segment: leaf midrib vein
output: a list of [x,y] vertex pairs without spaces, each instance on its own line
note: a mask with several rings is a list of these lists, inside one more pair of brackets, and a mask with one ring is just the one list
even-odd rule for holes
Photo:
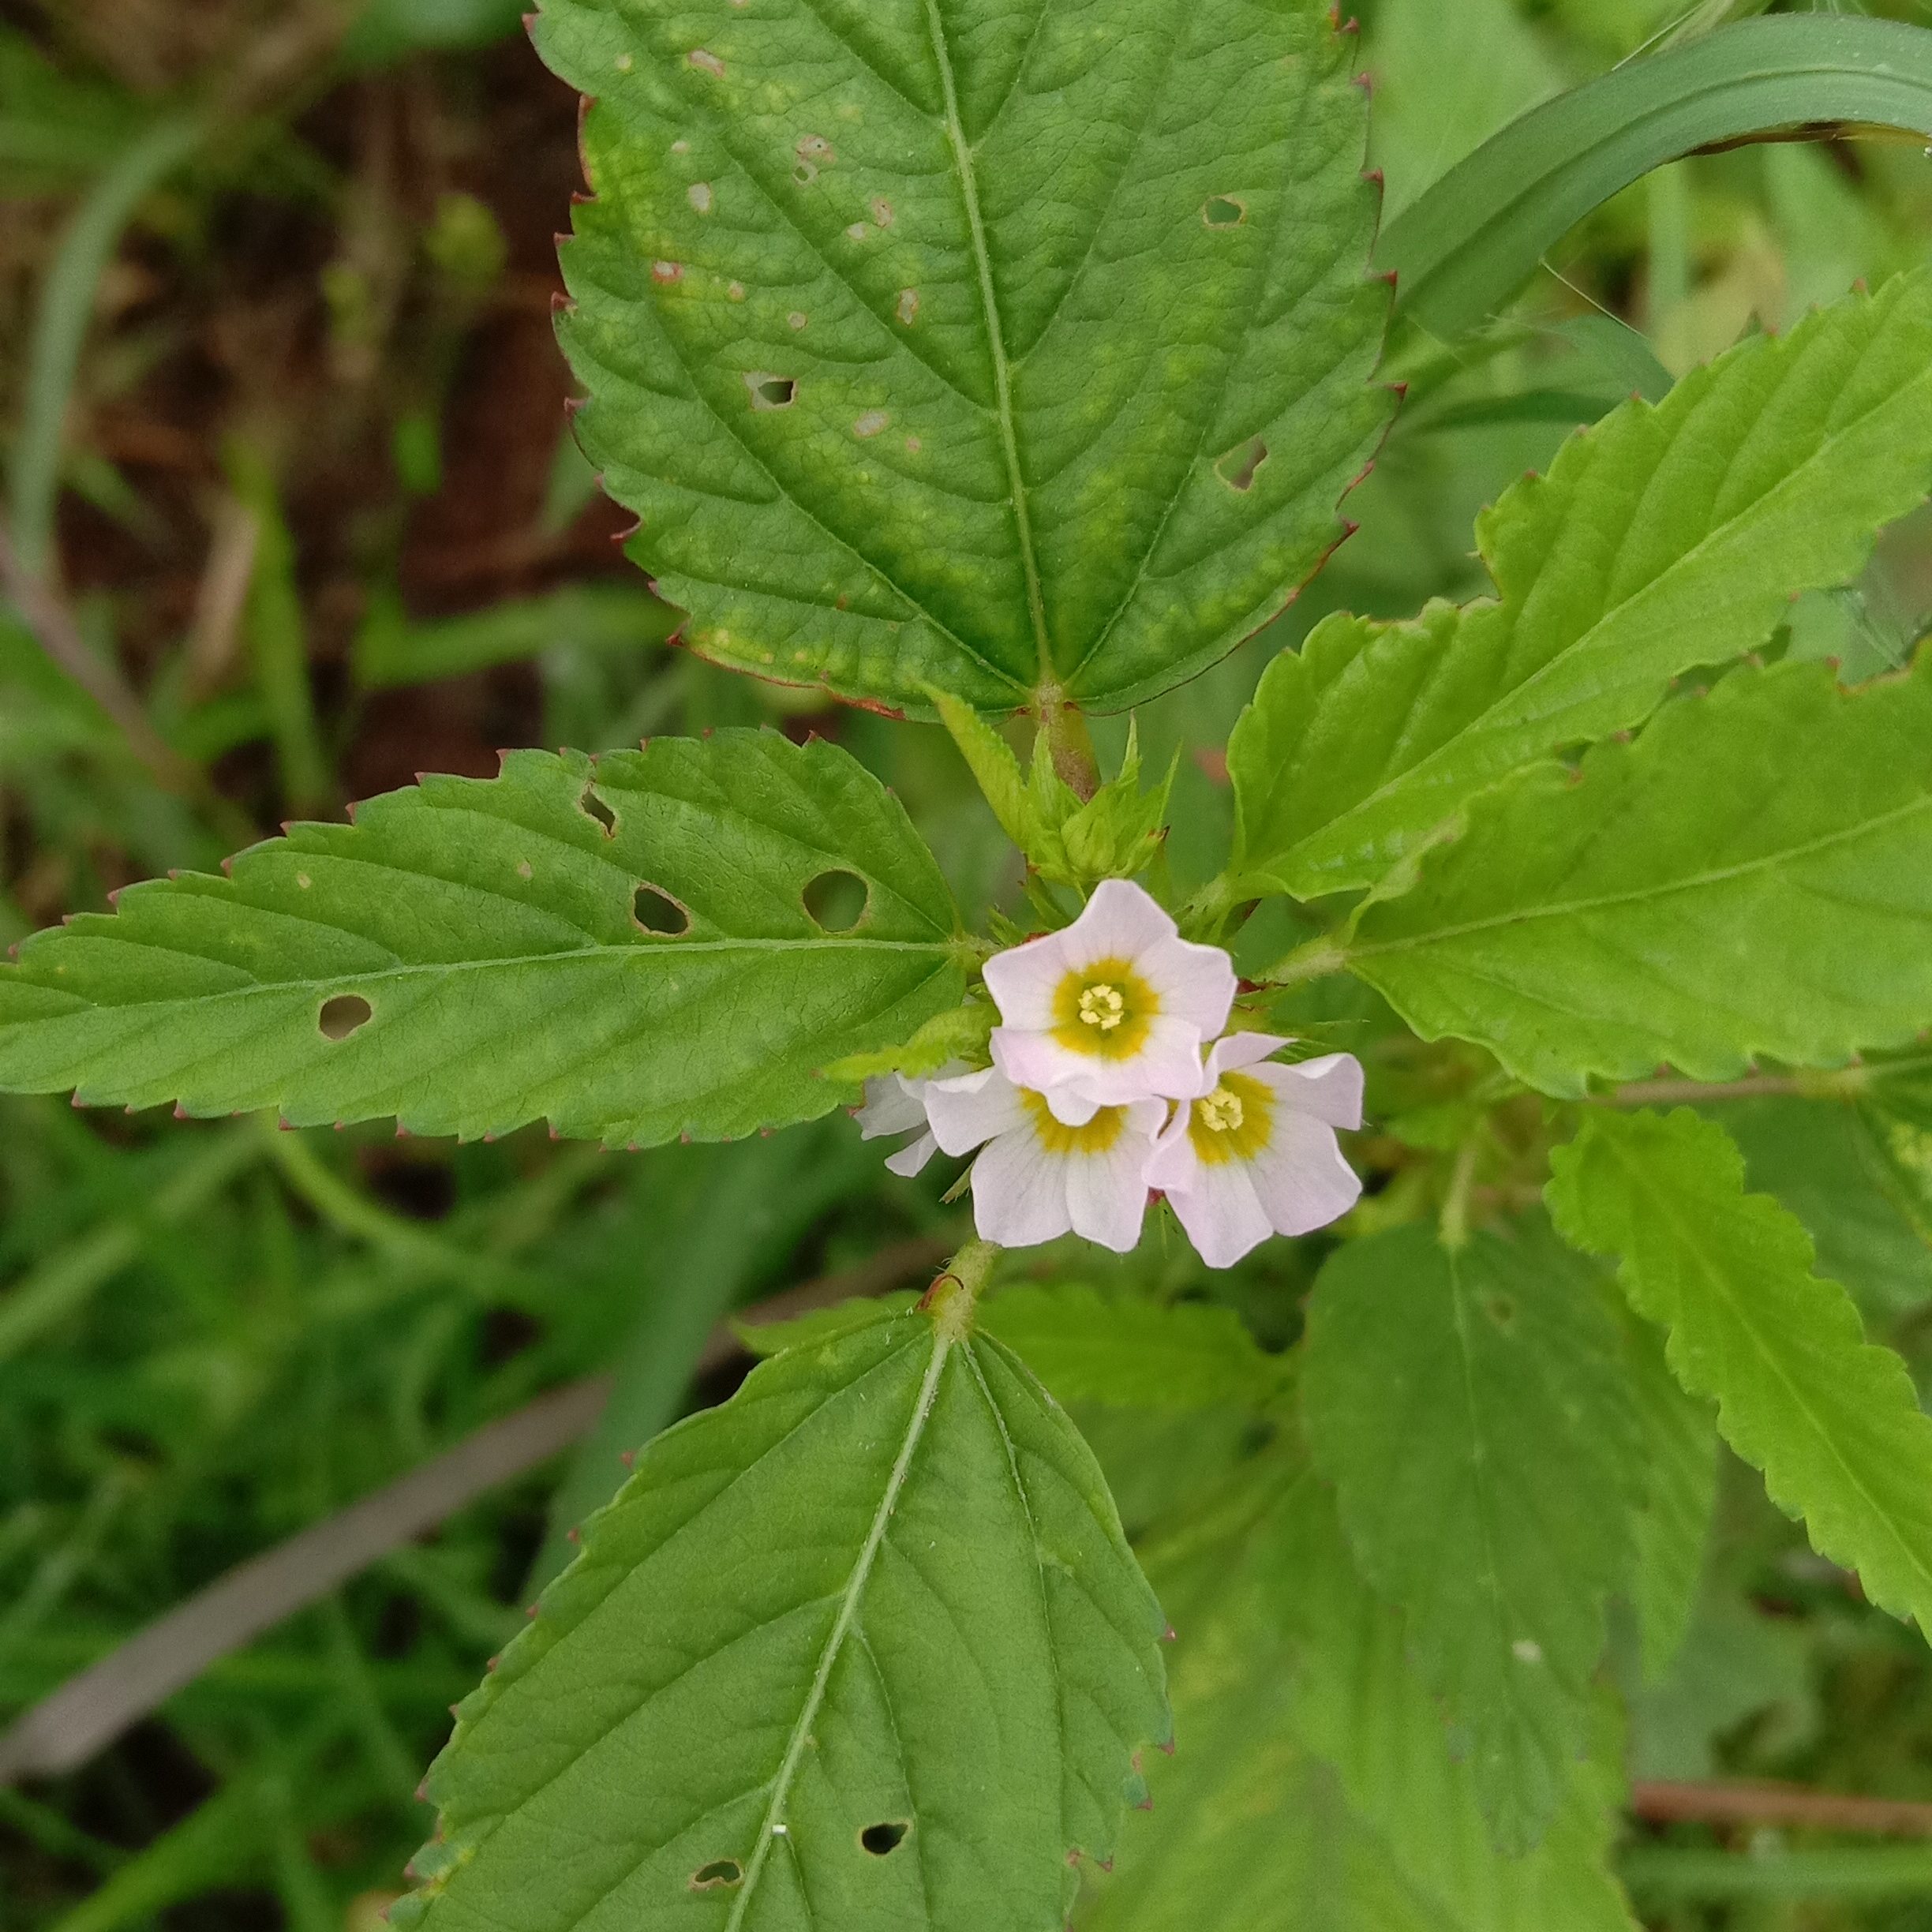
[[841,1598],[839,1610],[821,1655],[814,1679],[773,1783],[771,1797],[747,1864],[744,1881],[735,1899],[724,1932],[739,1932],[755,1893],[790,1791],[808,1743],[811,1727],[826,1694],[833,1669],[853,1626],[886,1529],[930,1416],[953,1342],[946,1331],[935,1325],[931,1354],[901,1444],[878,1507]]
[[995,414],[1008,480],[1043,687],[1056,682],[1046,619],[1041,571],[1032,525],[1030,504],[1020,451],[1009,367],[972,146],[966,138],[960,113],[956,76],[938,0],[925,0],[929,36],[943,88],[943,125],[959,178],[987,331],[995,391]]
[[[427,976],[487,972],[611,957],[680,957],[698,954],[821,953],[838,951],[945,955],[951,949],[948,942],[824,938],[790,940],[754,939],[604,945],[492,959],[403,964],[361,972],[316,978],[253,981],[251,984],[211,992],[117,1003],[88,1000],[85,1009],[100,1013],[149,1010],[166,1007],[199,1007],[222,1001],[276,993],[346,989],[359,984]],[[152,950],[200,964],[230,964],[170,947],[152,946],[116,936],[117,943]],[[48,991],[67,991],[49,977],[27,981]],[[57,1020],[71,1015],[46,1016]],[[0,1035],[9,1023],[0,1022]]]
[[1521,908],[1419,934],[1346,949],[1348,962],[1417,949],[1481,933],[1550,919],[1572,917],[1629,905],[1647,904],[1731,882],[1772,868],[1795,863],[1868,835],[1883,831],[1932,807],[1932,796],[1922,796],[1900,807],[1828,834],[1726,867],[1719,867],[1669,882],[1537,908]]

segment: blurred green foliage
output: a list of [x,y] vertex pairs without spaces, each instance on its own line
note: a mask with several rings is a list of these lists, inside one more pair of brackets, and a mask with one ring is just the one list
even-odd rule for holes
[[[835,736],[901,792],[972,915],[1017,901],[1009,849],[946,737],[726,675],[670,646],[676,618],[617,556],[620,529],[567,431],[567,376],[550,339],[551,240],[576,183],[574,102],[537,67],[500,0],[54,0],[0,25],[0,406],[17,530],[42,519],[84,647],[120,668],[196,784],[157,784],[104,712],[0,608],[0,942],[171,867],[203,867],[297,811],[328,815],[422,769],[490,772],[503,746],[608,746],[740,722]],[[496,1146],[279,1133],[268,1121],[185,1125],[0,1102],[0,1722],[217,1576],[552,1387],[640,1354],[656,1365],[629,1385],[634,1434],[676,1410],[710,1314],[960,1224],[934,1183],[892,1180],[837,1121],[754,1151],[679,1148],[631,1158],[520,1136]],[[618,1473],[601,1438],[552,1515],[563,1462],[499,1490],[203,1676],[80,1771],[0,1792],[0,1932],[371,1931],[424,1827],[414,1783],[571,1516]],[[1483,588],[1466,536],[1475,511],[1581,423],[1754,331],[1925,256],[1932,230],[1932,165],[1915,146],[1755,147],[1677,163],[1606,204],[1567,238],[1505,323],[1401,368],[1410,402],[1350,513],[1361,529],[1274,631],[1139,718],[1147,769],[1177,768],[1165,882],[1185,893],[1219,866],[1230,818],[1221,746],[1268,655],[1336,607],[1387,616]],[[1922,1640],[1871,1610],[1730,1466],[1691,1638],[1662,1682],[1645,1684],[1634,1630],[1623,1648],[1636,1777],[1759,1777],[1932,1800],[1932,1672]],[[1362,45],[1391,212],[1515,114],[1668,35],[1763,9],[1733,0],[1368,0]],[[1862,1297],[1868,1321],[1932,1378],[1932,1187],[1910,1095],[1891,1110],[1752,1101],[1730,1114],[1759,1185],[1784,1198]],[[1927,1855],[1825,1835],[1633,1825],[1624,1868],[1646,1923],[1672,1932],[1923,1932],[1932,1924]],[[1932,617],[1932,519],[1896,528],[1861,582],[1796,605],[1780,647],[1866,676],[1901,663]],[[1136,1532],[1186,1508],[1240,1448],[1246,1421],[1083,1414]],[[1098,1283],[1106,1293],[1221,1300],[1271,1349],[1294,1339],[1320,1244],[1278,1245],[1211,1283],[1159,1238]],[[1447,1058],[1376,1071],[1374,1217],[1408,1212],[1403,1146],[1440,1144],[1474,1070]],[[1373,995],[1344,987],[1310,994],[1301,1030],[1346,1046],[1378,1026]],[[127,159],[172,125],[194,131],[143,179]],[[1124,718],[1098,727],[1103,759],[1125,751]]]

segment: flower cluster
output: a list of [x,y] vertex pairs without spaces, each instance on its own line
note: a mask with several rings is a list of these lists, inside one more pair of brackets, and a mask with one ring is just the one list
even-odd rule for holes
[[858,1117],[865,1136],[918,1132],[886,1164],[900,1174],[916,1174],[937,1150],[958,1156],[979,1151],[971,1175],[976,1226],[982,1237],[1008,1247],[1038,1245],[1071,1231],[1121,1253],[1137,1244],[1151,1189],[1163,1193],[1208,1266],[1227,1267],[1272,1234],[1301,1234],[1335,1219],[1358,1199],[1361,1185],[1340,1153],[1335,1130],[1361,1125],[1362,1070],[1345,1054],[1289,1065],[1269,1058],[1289,1042],[1260,1032],[1224,1035],[1237,985],[1225,950],[1182,940],[1172,919],[1138,886],[1114,879],[1100,883],[1075,924],[994,956],[983,973],[1002,1023],[990,1033],[991,1066],[974,1071],[949,1065],[932,1078],[874,1080]]

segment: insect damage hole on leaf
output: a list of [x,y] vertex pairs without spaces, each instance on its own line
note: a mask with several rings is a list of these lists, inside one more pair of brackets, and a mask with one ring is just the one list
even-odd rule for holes
[[859,924],[865,915],[870,899],[870,887],[864,880],[848,871],[831,871],[817,875],[807,884],[801,895],[805,911],[822,930],[831,934],[850,932]]
[[734,1887],[743,1882],[743,1867],[736,1859],[728,1858],[710,1862],[695,1870],[690,1881],[691,1889],[699,1891]]
[[1211,228],[1226,228],[1237,227],[1245,223],[1248,213],[1246,204],[1232,197],[1212,197],[1203,206],[1202,216],[1204,225]]
[[339,994],[324,1001],[317,1016],[318,1030],[324,1038],[332,1042],[339,1042],[347,1038],[373,1018],[373,1008],[368,1000],[359,994]]
[[910,1821],[886,1821],[867,1825],[859,1833],[859,1842],[864,1852],[876,1857],[886,1857],[896,1849],[906,1837],[911,1828]]
[[591,784],[586,784],[578,800],[578,808],[601,826],[606,837],[614,837],[616,830],[616,818],[614,811],[600,796]]
[[744,378],[754,410],[776,410],[790,406],[796,399],[797,384],[794,379],[767,372],[756,371],[747,373]]
[[633,914],[636,923],[646,931],[669,937],[680,937],[689,932],[691,923],[689,912],[681,902],[657,886],[646,882],[638,884],[634,896]]
[[1230,488],[1242,493],[1250,490],[1260,468],[1271,454],[1266,443],[1257,436],[1223,455],[1214,465],[1216,477]]

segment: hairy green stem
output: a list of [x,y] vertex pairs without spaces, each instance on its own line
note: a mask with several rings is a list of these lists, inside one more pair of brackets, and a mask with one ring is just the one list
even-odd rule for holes
[[961,1248],[920,1301],[919,1309],[932,1316],[937,1326],[951,1339],[961,1339],[970,1330],[975,1307],[988,1283],[1002,1249],[995,1244],[975,1238]]

